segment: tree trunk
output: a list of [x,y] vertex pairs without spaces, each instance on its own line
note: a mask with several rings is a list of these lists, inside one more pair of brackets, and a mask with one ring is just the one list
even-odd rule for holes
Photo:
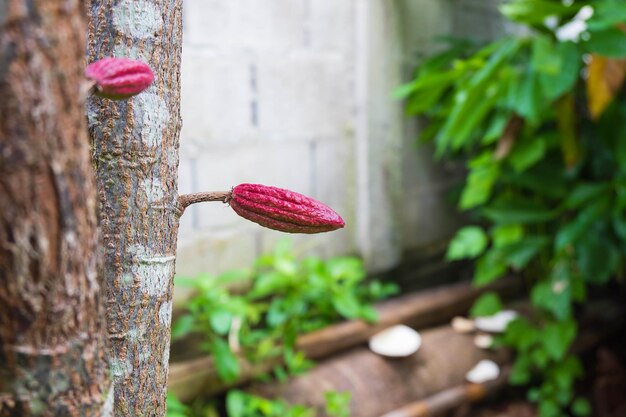
[[96,171],[104,249],[104,274],[107,305],[108,334],[111,341],[111,365],[115,388],[115,416],[164,416],[169,359],[172,288],[178,224],[177,195],[178,148],[180,127],[179,96],[179,74],[182,39],[182,0],[91,0],[88,6],[90,20],[88,50],[89,62],[107,56],[123,56],[144,61],[154,70],[155,83],[143,93],[127,101],[116,102],[94,97],[88,101],[88,119]]
[[0,416],[101,416],[110,414],[112,399],[105,357],[104,313],[97,273],[96,196],[84,116],[84,100],[81,95],[84,65],[84,44],[86,28],[80,3],[57,0],[36,1],[11,0],[0,3]]

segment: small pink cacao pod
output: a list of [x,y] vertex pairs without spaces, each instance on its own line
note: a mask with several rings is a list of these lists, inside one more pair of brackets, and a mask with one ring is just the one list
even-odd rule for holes
[[327,206],[307,196],[285,189],[257,184],[240,184],[233,188],[229,202],[234,211],[242,217],[268,228],[289,233],[304,233],[308,234],[326,232],[342,228],[346,225],[343,220],[337,213]]
[[85,70],[86,77],[96,82],[95,94],[99,96],[115,100],[119,100],[128,98],[138,94],[144,90],[153,82],[154,78],[152,71],[148,65],[140,61],[123,58],[108,57],[89,64]]

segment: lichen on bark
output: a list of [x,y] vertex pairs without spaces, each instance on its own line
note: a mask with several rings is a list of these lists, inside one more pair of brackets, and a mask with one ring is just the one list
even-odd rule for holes
[[93,0],[88,2],[89,22],[88,58],[90,62],[108,56],[120,56],[142,60],[151,66],[156,80],[145,92],[127,101],[115,102],[93,96],[88,102],[88,120],[97,177],[105,260],[103,271],[106,288],[108,332],[111,343],[111,366],[115,387],[115,416],[164,416],[169,353],[172,285],[178,224],[177,191],[178,148],[180,125],[179,97],[180,93],[179,78],[182,32],[182,0]]

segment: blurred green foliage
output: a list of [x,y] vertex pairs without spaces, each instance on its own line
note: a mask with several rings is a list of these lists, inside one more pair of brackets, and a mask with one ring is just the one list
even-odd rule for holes
[[[448,260],[475,259],[475,285],[486,285],[515,270],[531,284],[530,298],[535,311],[531,318],[514,320],[501,340],[518,351],[510,381],[515,384],[531,384],[527,397],[537,402],[541,417],[559,417],[569,412],[582,416],[592,412],[586,399],[575,397],[573,382],[584,373],[579,359],[568,352],[579,328],[574,313],[574,304],[586,302],[588,285],[623,279],[626,242],[626,109],[623,84],[626,73],[626,33],[626,2],[619,0],[573,1],[547,0],[513,0],[500,7],[504,17],[519,25],[517,33],[480,46],[466,41],[451,43],[445,50],[425,60],[416,71],[414,79],[396,90],[397,97],[406,99],[407,114],[426,116],[427,124],[420,139],[434,143],[437,157],[466,159],[468,174],[459,202],[459,209],[471,211],[478,223],[459,230],[446,252]],[[486,294],[475,306],[472,314],[490,314],[502,306],[495,294]],[[536,375],[542,377],[537,386],[533,382]]]
[[[280,400],[271,400],[235,389],[229,391],[226,395],[225,404],[227,417],[315,417],[316,409],[302,405],[292,405]],[[182,403],[174,396],[168,393],[167,404],[167,417],[220,417],[215,405],[209,403],[197,404],[201,407],[189,406]],[[327,391],[325,395],[326,403],[325,412],[328,417],[350,417],[350,404],[351,396],[350,392]]]
[[[181,277],[175,277],[175,285],[190,287],[195,290],[195,295],[186,304],[186,313],[175,322],[172,328],[172,337],[180,338],[194,332],[202,334],[205,339],[202,347],[213,355],[219,376],[226,382],[235,382],[240,374],[239,356],[254,363],[280,357],[285,366],[275,366],[274,374],[280,378],[306,371],[311,365],[302,352],[296,351],[296,339],[298,335],[320,329],[342,319],[362,319],[375,322],[377,314],[371,303],[397,293],[397,286],[376,281],[365,282],[365,271],[359,258],[341,257],[324,260],[314,257],[298,260],[291,249],[288,241],[281,241],[271,254],[261,256],[250,270],[228,272],[216,277],[204,274],[192,279]],[[238,281],[246,283],[248,290],[238,294],[229,291],[228,285]],[[241,352],[234,352],[238,347]]]

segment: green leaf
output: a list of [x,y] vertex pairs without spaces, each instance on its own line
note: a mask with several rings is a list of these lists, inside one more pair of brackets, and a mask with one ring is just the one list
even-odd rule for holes
[[514,169],[518,172],[524,171],[525,170],[533,165],[543,158],[547,150],[547,142],[544,137],[539,136],[532,138],[523,138],[515,144],[508,158],[508,160]]
[[326,405],[325,409],[328,416],[333,417],[350,417],[350,412],[351,392],[348,391],[344,392],[328,391],[323,395],[325,395]]
[[358,318],[361,312],[361,305],[352,292],[344,291],[333,296],[332,301],[333,306],[337,312],[347,319],[351,319]]
[[573,89],[579,77],[580,71],[582,64],[582,58],[578,48],[574,42],[558,42],[554,52],[560,57],[560,67],[559,71],[553,74],[543,73],[539,75],[540,86],[547,100],[552,101],[558,98],[567,92]]
[[611,190],[611,185],[604,182],[598,182],[596,183],[580,183],[576,185],[568,196],[563,205],[566,208],[571,209],[580,207],[586,203],[610,192]]
[[619,251],[611,243],[604,240],[596,233],[587,233],[584,239],[581,239],[576,246],[576,259],[585,281],[595,284],[603,284],[609,281],[611,277],[615,274],[619,263],[620,257]]
[[532,44],[531,67],[536,71],[544,74],[555,75],[559,73],[562,65],[561,56],[557,53],[555,45],[550,37],[543,35],[537,35],[532,40]]
[[525,204],[525,207],[510,203],[505,203],[482,209],[482,214],[491,221],[500,225],[517,224],[528,224],[545,222],[555,218],[556,214],[553,210],[549,210],[532,204],[533,203]]
[[[549,197],[553,199],[563,199],[569,191],[570,186],[562,168],[562,158],[555,160],[549,157],[550,154],[546,154],[542,160],[527,170],[520,173],[513,171],[504,171],[502,180],[509,184],[519,187],[536,195]],[[555,135],[546,134],[545,137],[551,136],[556,138]],[[522,204],[525,201],[521,200]]]
[[469,209],[485,203],[491,195],[492,188],[498,177],[500,171],[498,162],[493,159],[491,153],[486,152],[472,160],[469,164],[470,171],[467,179],[467,183],[463,190],[459,205],[461,209]]
[[216,333],[220,335],[224,335],[228,334],[231,324],[232,319],[232,315],[229,311],[222,309],[217,309],[212,311],[210,315],[210,323],[212,328]]
[[589,52],[612,58],[621,58],[626,57],[626,35],[622,30],[612,27],[610,28],[598,31],[592,31],[590,39],[583,44]]
[[179,339],[187,335],[195,330],[195,317],[189,314],[185,314],[175,321],[174,325],[172,327],[172,339]]
[[528,355],[524,354],[518,354],[516,359],[512,366],[511,371],[509,378],[509,382],[513,385],[522,385],[526,384],[530,381],[531,375],[531,370],[532,364]]
[[499,248],[515,243],[519,241],[523,238],[524,234],[524,230],[522,226],[518,224],[509,224],[507,225],[499,225],[494,228],[491,233],[494,247]]
[[268,272],[259,274],[255,281],[253,288],[250,295],[254,298],[260,298],[265,297],[271,294],[279,292],[285,289],[291,281],[289,277],[275,271]]
[[473,108],[473,111],[467,115],[461,124],[450,134],[453,135],[450,144],[452,150],[457,150],[467,146],[472,135],[483,122],[494,108],[501,96],[503,91],[500,83],[492,83],[484,88],[481,99]]
[[578,358],[570,355],[565,359],[555,363],[550,372],[548,376],[554,383],[557,390],[557,395],[560,391],[565,394],[565,401],[562,401],[563,405],[567,404],[571,399],[572,391],[572,387],[574,380],[583,374],[582,364]]
[[477,262],[473,280],[474,285],[481,286],[489,284],[502,276],[506,273],[507,267],[502,252],[496,249],[491,249],[482,256]]
[[501,248],[502,252],[507,264],[516,270],[521,270],[543,249],[549,244],[550,240],[548,237],[542,236],[530,236],[518,242],[516,242]]
[[507,345],[515,347],[518,351],[523,353],[530,352],[537,344],[540,340],[542,336],[539,330],[530,324],[526,319],[518,317],[508,325],[503,336],[504,341]]
[[420,102],[428,102],[434,105],[437,98],[441,96],[452,84],[459,76],[463,75],[463,71],[459,69],[453,69],[447,71],[424,74],[420,75],[417,79],[410,83],[403,86],[400,90],[396,90],[396,98],[404,98],[400,95],[405,94],[411,101],[407,108],[407,113],[412,114],[418,114],[430,109],[425,105]]
[[405,99],[415,91],[415,87],[417,83],[417,79],[412,81],[401,85],[395,88],[392,94],[392,97],[396,99]]
[[246,417],[247,401],[247,394],[244,393],[238,390],[228,390],[226,397],[226,406],[228,417]]
[[533,287],[531,293],[531,299],[534,305],[554,314],[558,319],[563,320],[571,316],[571,288],[567,283],[559,284],[554,284],[547,282],[539,282]]
[[589,30],[596,31],[611,28],[626,21],[626,8],[621,0],[607,0],[603,1],[595,2],[593,6],[594,12],[591,18],[586,22]]
[[238,378],[240,374],[240,366],[237,358],[230,349],[227,343],[223,340],[219,338],[214,338],[211,342],[210,346],[217,372],[220,377],[224,382],[229,383],[235,382]]
[[606,199],[601,199],[583,209],[574,220],[559,229],[555,239],[555,248],[557,251],[561,251],[570,245],[576,243],[587,231],[593,222],[599,218],[606,209],[609,203]]
[[286,258],[279,258],[275,260],[274,266],[275,270],[281,274],[288,277],[294,277],[297,273],[297,266],[296,262],[292,259],[284,257]]
[[543,331],[543,344],[548,355],[553,359],[557,361],[563,359],[577,334],[577,323],[573,319],[570,319],[558,322],[552,322],[545,325]]
[[494,292],[487,292],[481,296],[475,301],[473,306],[470,311],[470,316],[475,317],[486,316],[490,316],[502,310],[503,305],[498,294]]
[[527,393],[527,399],[532,402],[538,402],[540,399],[541,394],[540,390],[536,387],[532,387],[534,388],[530,388]]
[[585,398],[580,397],[576,398],[572,404],[571,410],[574,415],[580,417],[585,417],[590,415],[592,411],[591,406]]
[[506,127],[511,117],[510,113],[495,112],[495,114],[491,119],[488,126],[485,134],[480,144],[487,145],[491,144],[500,139],[503,134]]
[[485,65],[473,75],[466,85],[457,89],[455,94],[453,106],[446,119],[445,123],[439,132],[436,139],[437,149],[437,154],[441,155],[450,145],[454,144],[453,148],[458,148],[465,143],[478,124],[484,119],[497,100],[500,94],[499,83],[494,82],[496,74],[510,57],[518,50],[520,43],[516,38],[507,38],[492,45],[496,48]]
[[448,246],[446,257],[449,260],[456,260],[476,257],[483,253],[488,244],[488,240],[486,235],[482,228],[475,226],[468,226],[459,230]]
[[305,352],[299,351],[295,352],[291,349],[286,349],[283,356],[288,369],[291,374],[301,374],[311,369],[315,364],[314,362],[306,358]]
[[374,307],[368,305],[360,307],[359,317],[364,320],[370,323],[374,323],[378,321],[379,317],[379,315],[377,311]]
[[548,16],[563,16],[561,17],[573,16],[579,9],[574,6],[566,6],[560,2],[547,0],[513,0],[499,7],[501,13],[509,19],[517,22],[531,24],[542,24]]
[[542,417],[561,417],[562,413],[560,408],[557,403],[553,400],[549,399],[543,399],[538,403],[539,415]]
[[440,87],[435,87],[428,89],[419,90],[415,92],[408,98],[408,102],[406,103],[405,112],[408,115],[418,115],[426,113],[430,110],[432,110],[435,105],[442,100],[442,97],[449,87],[447,86],[442,86]]
[[180,401],[174,394],[168,392],[166,401],[167,409],[167,417],[191,417],[191,409]]
[[540,119],[542,115],[544,107],[547,104],[542,94],[538,73],[528,70],[523,75],[520,82],[512,85],[508,97],[509,104],[515,112],[532,123],[537,123]]
[[615,207],[611,217],[613,229],[615,233],[622,241],[626,240],[626,212],[623,211],[616,208]]
[[542,369],[546,367],[548,363],[549,359],[549,357],[545,349],[538,348],[533,350],[532,351],[530,355],[533,365],[540,369]]
[[337,258],[329,259],[327,262],[327,266],[330,276],[337,280],[346,280],[352,282],[356,282],[361,280],[366,276],[362,261],[360,259],[352,257],[339,257]]
[[571,296],[573,301],[578,302],[583,302],[586,300],[587,292],[587,287],[583,279],[580,275],[581,274],[577,274],[572,276],[570,280],[571,290]]

